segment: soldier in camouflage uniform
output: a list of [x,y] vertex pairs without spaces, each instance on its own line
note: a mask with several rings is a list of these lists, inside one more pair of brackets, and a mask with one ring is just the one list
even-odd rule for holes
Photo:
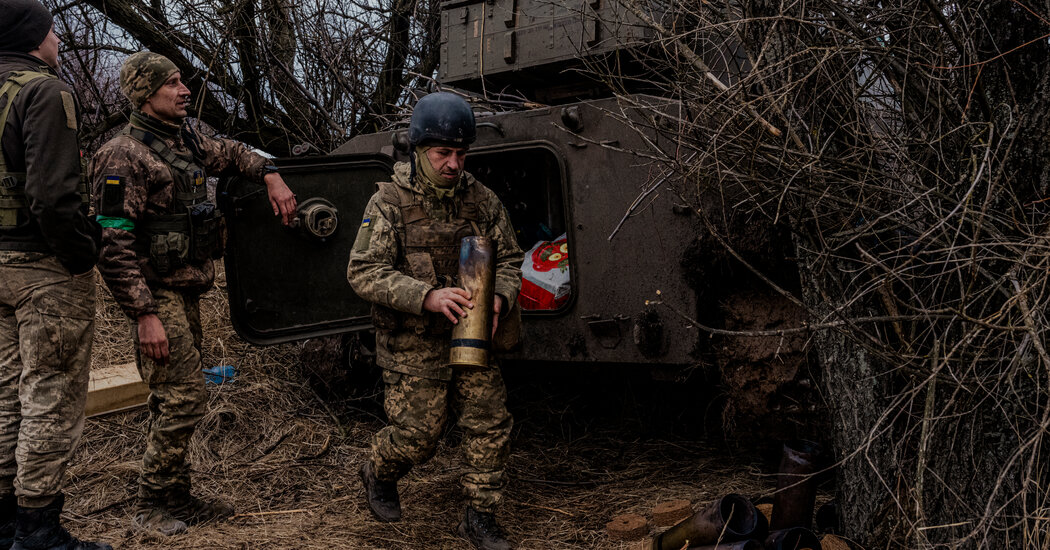
[[475,122],[470,106],[457,95],[437,92],[421,99],[414,109],[409,132],[413,162],[397,164],[391,182],[383,183],[368,204],[350,258],[347,277],[357,294],[373,303],[373,320],[376,327],[377,360],[385,383],[385,409],[390,423],[372,439],[372,453],[360,470],[370,511],[381,521],[399,521],[401,512],[396,482],[414,466],[432,457],[451,408],[455,408],[464,436],[463,444],[467,470],[460,479],[469,504],[458,532],[481,549],[511,548],[494,514],[502,499],[512,419],[505,406],[507,392],[498,365],[494,362],[487,368],[449,368],[451,326],[473,306],[467,291],[454,286],[460,237],[478,234],[493,238],[497,246],[493,327],[497,326],[501,312],[509,312],[520,290],[522,254],[506,211],[496,195],[462,169],[467,147],[475,138]]
[[100,227],[87,216],[86,188],[83,184],[78,137],[79,111],[70,87],[57,78],[59,40],[54,31],[52,15],[36,0],[0,0],[0,175],[0,548],[84,550],[110,549],[109,545],[75,540],[58,521],[64,504],[62,489],[66,467],[82,433],[91,353],[96,292],[94,267],[99,253]]
[[287,226],[296,215],[296,199],[272,165],[238,141],[208,137],[185,123],[190,93],[181,80],[181,73],[171,61],[156,53],[140,52],[129,57],[121,67],[120,87],[135,109],[125,130],[98,150],[92,162],[91,179],[99,223],[103,226],[103,246],[99,269],[118,304],[132,322],[139,371],[151,390],[148,400],[150,419],[134,521],[139,526],[168,535],[185,531],[188,525],[232,515],[231,505],[204,501],[191,495],[187,451],[195,426],[205,412],[207,399],[202,371],[199,296],[213,285],[214,273],[213,259],[222,256],[221,215],[206,195],[206,177],[240,174],[266,186],[274,212]]
[[65,502],[62,487],[66,466],[82,434],[95,314],[95,264],[99,257],[100,226],[87,216],[86,188],[83,184],[78,136],[80,113],[69,86],[57,78],[59,43],[49,11],[36,0],[0,0],[0,183],[0,548],[30,549],[109,550],[109,545],[79,541],[61,526],[58,520]]

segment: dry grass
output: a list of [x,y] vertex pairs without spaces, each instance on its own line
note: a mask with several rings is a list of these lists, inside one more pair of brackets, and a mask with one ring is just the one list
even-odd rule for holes
[[[367,453],[369,436],[382,425],[374,395],[331,406],[322,403],[299,370],[299,345],[256,348],[238,339],[229,324],[225,293],[215,289],[201,302],[205,329],[205,365],[232,364],[240,370],[236,383],[210,387],[209,411],[198,430],[191,449],[195,490],[199,495],[232,501],[242,515],[229,522],[199,527],[185,534],[163,540],[130,528],[130,518],[147,414],[142,410],[89,419],[83,442],[71,466],[66,524],[77,534],[105,540],[120,548],[285,548],[308,549],[351,548],[470,548],[453,533],[463,509],[458,486],[459,469],[458,433],[451,429],[434,460],[414,470],[401,484],[405,518],[399,525],[374,522],[364,505],[356,470]],[[726,449],[668,435],[682,414],[666,411],[699,407],[683,397],[661,411],[635,393],[635,383],[589,387],[584,376],[560,384],[554,368],[532,373],[521,370],[508,374],[512,409],[517,421],[509,469],[512,479],[499,517],[522,548],[626,548],[630,545],[610,542],[603,529],[612,516],[630,511],[648,516],[657,501],[686,497],[696,503],[734,492],[753,495],[769,491],[771,480],[761,475],[752,456],[728,457]],[[99,307],[95,364],[133,359],[127,325],[106,291]],[[652,436],[656,422],[668,428],[660,438]]]

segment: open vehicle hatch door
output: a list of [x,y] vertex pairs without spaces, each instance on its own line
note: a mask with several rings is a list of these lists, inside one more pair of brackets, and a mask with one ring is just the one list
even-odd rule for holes
[[375,182],[388,181],[393,169],[393,159],[382,154],[355,154],[277,160],[281,175],[296,197],[299,205],[299,227],[283,227],[274,215],[264,187],[235,177],[217,199],[227,219],[228,237],[225,259],[231,321],[237,333],[252,344],[272,344],[345,332],[370,326],[370,305],[355,294],[346,279],[347,261],[368,201],[376,189]]

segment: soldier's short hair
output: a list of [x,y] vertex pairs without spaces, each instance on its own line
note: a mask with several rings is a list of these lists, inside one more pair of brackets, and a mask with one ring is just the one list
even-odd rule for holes
[[122,92],[129,100],[135,109],[139,109],[164,83],[170,76],[180,71],[175,64],[163,55],[147,51],[141,51],[129,56],[122,65],[120,73],[120,87]]

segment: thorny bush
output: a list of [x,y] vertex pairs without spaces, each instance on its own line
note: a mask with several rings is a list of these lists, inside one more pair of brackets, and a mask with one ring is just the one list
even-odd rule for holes
[[[1050,254],[1050,142],[1045,128],[1050,107],[1050,2],[837,1],[626,3],[633,16],[652,33],[655,45],[635,50],[652,71],[647,87],[668,102],[640,132],[672,134],[675,145],[646,160],[673,167],[677,176],[667,190],[693,206],[705,228],[762,281],[809,311],[808,333],[823,374],[823,392],[834,426],[839,493],[847,535],[871,548],[1046,548],[1050,540],[1050,461],[1046,456],[1050,431],[1050,355],[1047,350]],[[771,223],[789,230],[800,283],[751,262],[747,252],[732,250],[742,228]],[[597,64],[589,69],[626,92],[640,87]],[[637,96],[622,95],[625,110]]]

